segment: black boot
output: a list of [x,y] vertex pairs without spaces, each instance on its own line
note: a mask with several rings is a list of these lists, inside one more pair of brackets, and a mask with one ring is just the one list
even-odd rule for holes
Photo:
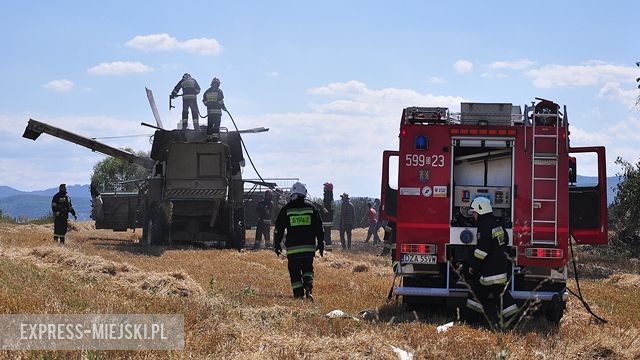
[[308,287],[305,287],[305,295],[307,299],[313,302],[314,300],[312,293],[312,288],[310,286],[306,286]]

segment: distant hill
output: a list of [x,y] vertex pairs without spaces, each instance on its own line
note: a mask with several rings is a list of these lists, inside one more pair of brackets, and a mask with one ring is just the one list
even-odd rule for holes
[[[6,215],[14,217],[20,217],[35,218],[45,216],[50,212],[51,206],[51,197],[58,191],[57,187],[48,189],[28,192],[21,191],[7,186],[0,186],[0,209]],[[67,189],[73,203],[75,209],[80,220],[90,220],[91,207],[89,185],[68,185]],[[615,195],[614,189],[618,182],[618,176],[607,177],[607,200],[609,205],[613,202]],[[579,185],[588,185],[597,183],[597,177],[589,176],[582,176],[578,175],[577,180]]]
[[[618,176],[613,176],[611,177],[607,177],[607,203],[612,204],[614,200],[615,196],[615,189],[619,181]],[[585,176],[577,175],[577,184],[585,186],[588,185],[597,185],[597,177],[593,176]]]
[[[6,186],[0,186],[0,208],[4,214],[13,217],[17,217],[36,218],[46,216],[51,210],[51,198],[59,191],[57,187],[48,189],[28,192],[22,191]],[[91,207],[89,185],[68,185],[67,190],[77,214],[79,220],[90,220]]]

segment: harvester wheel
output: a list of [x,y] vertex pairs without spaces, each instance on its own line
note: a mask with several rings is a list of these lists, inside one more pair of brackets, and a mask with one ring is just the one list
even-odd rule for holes
[[559,295],[555,295],[552,300],[544,310],[544,314],[546,319],[551,322],[557,325],[559,324],[564,312],[565,306],[566,308],[566,303],[560,299]]
[[244,248],[245,242],[245,236],[244,213],[244,209],[234,209],[232,219],[233,223],[232,224],[232,229],[233,247],[239,250]]

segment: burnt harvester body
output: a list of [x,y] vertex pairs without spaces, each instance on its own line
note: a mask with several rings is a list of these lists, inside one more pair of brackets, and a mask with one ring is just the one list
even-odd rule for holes
[[243,198],[243,183],[241,169],[244,165],[240,131],[222,131],[216,141],[211,141],[203,130],[155,130],[150,158],[138,156],[36,120],[30,119],[22,137],[36,140],[40,134],[45,133],[119,159],[145,167],[150,173],[148,178],[139,180],[137,192],[108,192],[93,195],[92,214],[97,229],[112,229],[117,232],[142,227],[145,241],[151,244],[166,244],[178,242],[196,242],[207,246],[240,248],[244,245],[245,233]]

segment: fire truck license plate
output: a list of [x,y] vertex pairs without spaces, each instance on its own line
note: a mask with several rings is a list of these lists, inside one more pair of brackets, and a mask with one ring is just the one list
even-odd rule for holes
[[436,264],[436,256],[434,255],[429,255],[407,254],[403,254],[402,257],[401,262],[403,263],[424,264]]

